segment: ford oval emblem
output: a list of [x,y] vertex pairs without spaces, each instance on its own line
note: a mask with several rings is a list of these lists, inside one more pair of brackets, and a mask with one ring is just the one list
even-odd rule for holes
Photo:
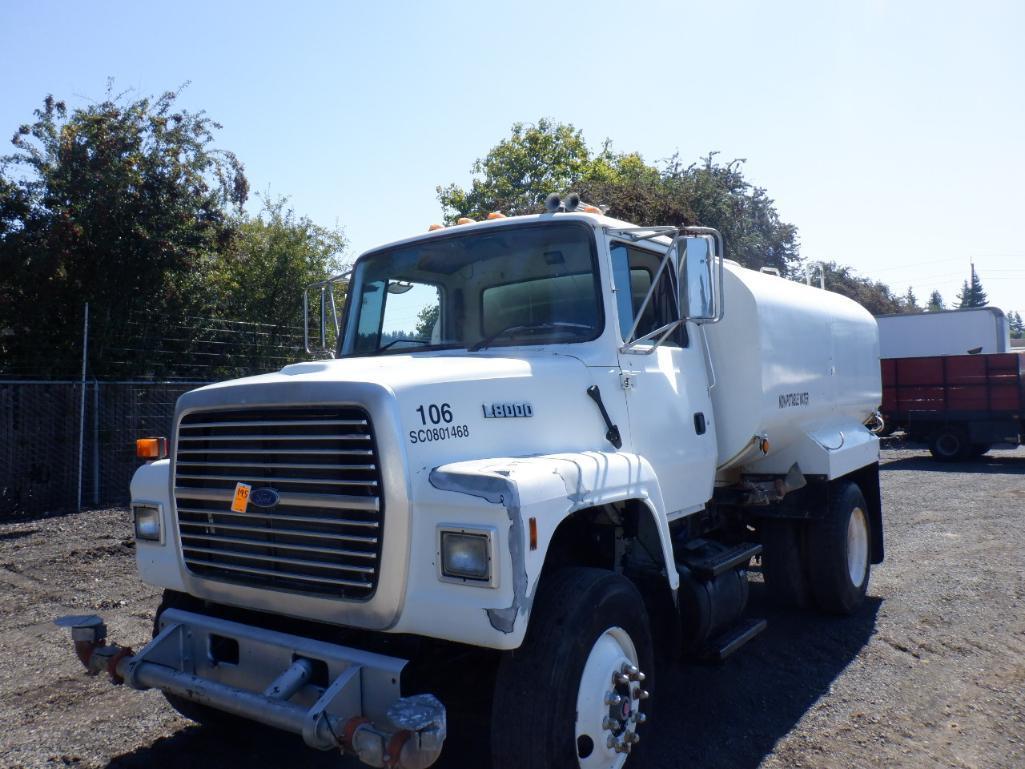
[[260,508],[273,508],[280,502],[280,495],[275,489],[267,487],[253,489],[249,498],[249,503]]

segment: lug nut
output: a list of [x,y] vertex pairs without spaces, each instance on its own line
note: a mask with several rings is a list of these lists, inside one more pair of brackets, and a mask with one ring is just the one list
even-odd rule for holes
[[625,684],[629,682],[629,677],[623,673],[615,673],[613,676],[613,683],[617,685]]
[[631,751],[632,745],[628,743],[620,743],[616,745],[615,750],[618,753],[622,753],[629,754]]
[[606,692],[604,700],[605,705],[614,706],[620,705],[622,701],[622,697],[614,692]]
[[603,729],[615,731],[619,730],[622,726],[621,722],[617,719],[606,716],[603,719]]
[[638,700],[643,700],[648,699],[650,695],[649,692],[643,689],[637,689],[634,693],[634,698]]
[[631,680],[638,682],[644,682],[646,679],[645,673],[638,671],[636,675],[631,677]]
[[621,669],[622,673],[630,677],[636,676],[640,672],[638,668],[630,664],[624,664]]
[[610,749],[618,748],[618,742],[616,736],[610,734],[607,739],[607,747]]
[[625,740],[628,745],[637,744],[640,740],[639,735],[634,732],[627,732],[625,736]]
[[646,722],[647,716],[639,711],[634,714],[634,719],[637,724],[642,724]]

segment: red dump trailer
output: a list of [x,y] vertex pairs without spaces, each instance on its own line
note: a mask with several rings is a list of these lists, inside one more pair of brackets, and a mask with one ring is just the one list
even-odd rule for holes
[[949,462],[981,456],[996,444],[1021,444],[1025,427],[1025,355],[1014,353],[989,354],[882,359],[883,402],[881,410],[888,431],[902,428],[911,440],[927,442],[934,457]]

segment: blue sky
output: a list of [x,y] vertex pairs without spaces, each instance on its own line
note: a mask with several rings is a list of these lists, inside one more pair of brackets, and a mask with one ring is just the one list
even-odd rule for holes
[[422,231],[441,216],[434,186],[451,182],[469,184],[471,163],[507,134],[512,123],[546,116],[579,126],[593,146],[610,137],[615,148],[658,160],[678,151],[687,160],[717,149],[724,158],[747,158],[747,176],[774,196],[783,218],[800,228],[803,256],[844,262],[902,292],[911,284],[922,302],[935,287],[950,303],[973,260],[994,305],[1025,311],[1025,246],[1020,239],[1025,171],[1025,3],[870,0],[839,2],[669,2],[637,0],[627,3],[269,2],[11,2],[0,3],[0,137],[5,141],[49,92],[73,105],[102,98],[107,77],[143,96],[191,82],[181,101],[223,123],[217,143],[240,155],[254,190],[290,197],[294,209],[321,224],[343,226],[355,251]]

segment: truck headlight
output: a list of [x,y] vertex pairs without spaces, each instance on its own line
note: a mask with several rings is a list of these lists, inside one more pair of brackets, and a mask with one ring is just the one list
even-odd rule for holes
[[443,579],[475,582],[492,584],[493,539],[489,529],[443,528],[440,532],[440,571]]
[[161,507],[157,504],[142,504],[132,503],[135,534],[137,539],[159,542],[162,540],[162,524]]

